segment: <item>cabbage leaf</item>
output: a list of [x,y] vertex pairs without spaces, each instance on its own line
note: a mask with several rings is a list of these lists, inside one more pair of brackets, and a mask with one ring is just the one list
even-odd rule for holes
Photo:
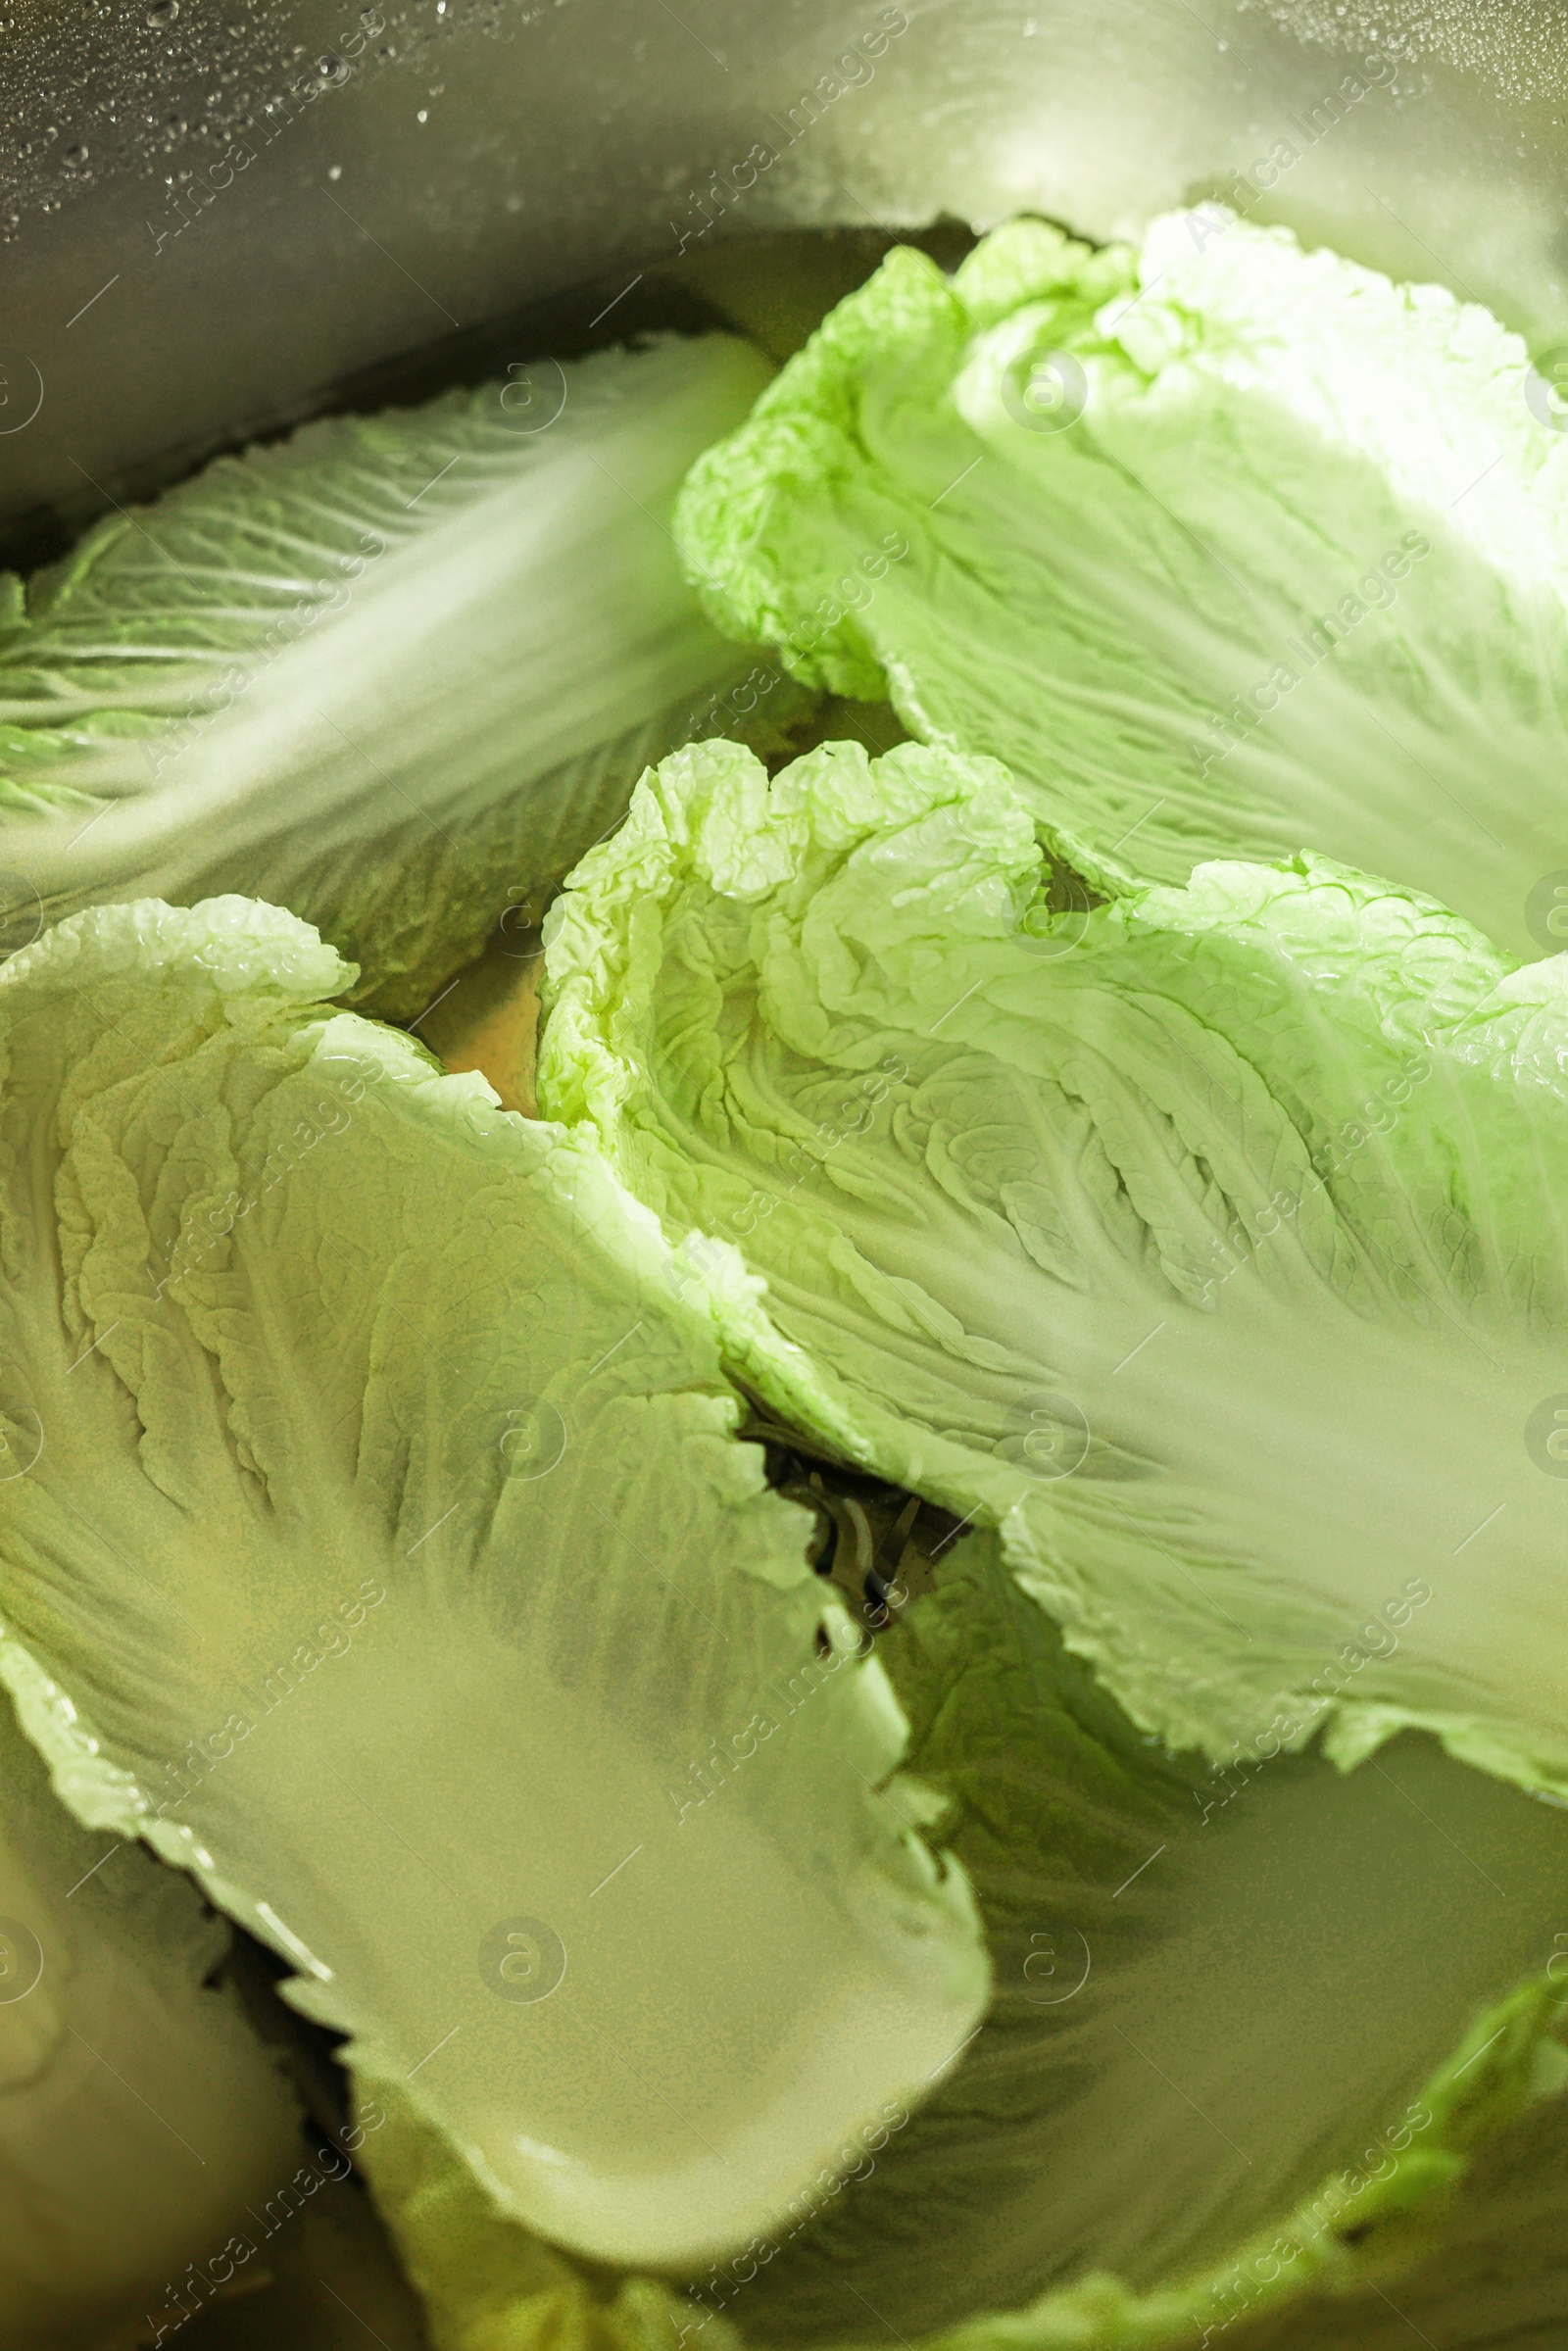
[[6,1278],[1,1422],[14,1474],[0,1484],[0,1607],[27,1729],[79,1820],[144,1840],[293,1966],[293,2004],[341,2033],[359,2079],[395,2082],[508,2210],[592,2255],[663,2262],[742,2242],[893,2098],[917,2098],[960,2050],[984,2002],[988,1969],[965,1882],[922,1841],[934,1800],[897,1774],[906,1730],[889,1686],[805,1556],[808,1515],[768,1491],[718,1364],[710,1278],[671,1254],[591,1148],[499,1110],[481,1079],[446,1077],[411,1038],[332,1007],[347,970],[311,929],[277,910],[228,898],[186,911],[146,903],[73,916],[0,970],[0,1247]]
[[733,634],[775,643],[797,675],[847,694],[888,697],[921,740],[1007,762],[1054,850],[1105,894],[1143,878],[1181,883],[1204,859],[1320,853],[1433,896],[1525,959],[1568,944],[1568,840],[1551,783],[1568,761],[1568,458],[1557,401],[1516,335],[1440,287],[1405,285],[1208,206],[1154,221],[1140,250],[1088,248],[1027,219],[987,237],[950,279],[914,249],[899,248],[764,391],[749,423],[697,463],[676,514],[682,553],[712,615]]
[[[263,2203],[295,2173],[304,2153],[295,2099],[228,1984],[216,1984],[231,1935],[188,1883],[135,1845],[84,1831],[51,1792],[45,1768],[22,1736],[10,1701],[0,1695],[0,2344],[8,2351],[99,2351],[114,2329],[169,2321],[188,2265],[220,2255],[253,2202]],[[7,1680],[26,1669],[13,1651],[0,1659]]]
[[109,514],[65,560],[26,585],[0,579],[0,879],[7,948],[85,902],[149,895],[183,904],[232,889],[291,907],[364,964],[361,999],[400,1017],[416,1015],[507,911],[514,922],[619,815],[641,765],[705,727],[760,724],[800,691],[746,684],[756,666],[708,626],[678,572],[666,520],[682,471],[705,445],[739,421],[769,372],[759,353],[732,337],[711,336],[537,367],[414,410],[315,421],[282,442],[221,459],[146,510]]
[[1568,1536],[1568,965],[1515,965],[1442,908],[1319,858],[1200,867],[1187,889],[1150,887],[1090,914],[1045,912],[1028,806],[997,763],[906,745],[871,762],[858,745],[826,745],[768,779],[743,747],[709,743],[675,755],[639,787],[626,828],[585,859],[550,917],[539,1101],[548,1115],[587,1122],[675,1241],[694,1228],[767,1279],[766,1314],[740,1291],[727,1310],[730,1358],[778,1410],[897,1483],[1001,1532],[1009,1562],[1142,1728],[1222,1764],[1298,1749],[1320,1733],[1343,1763],[1370,1754],[1402,1724],[1426,1727],[1454,1754],[1540,1791],[1568,1795],[1567,1608],[1556,1567]]
[[435,2351],[529,2351],[564,2339],[690,2351],[906,2341],[927,2351],[1174,2351],[1206,2340],[1257,2340],[1243,2321],[1270,2321],[1269,2351],[1367,2339],[1392,2306],[1446,2346],[1568,2311],[1568,2278],[1548,2250],[1560,2229],[1558,2155],[1568,2130],[1568,1954],[1556,1927],[1568,1843],[1563,1816],[1446,1758],[1428,1738],[1405,1733],[1377,1769],[1346,1778],[1319,1756],[1288,1757],[1205,1815],[1191,1802],[1190,1764],[1143,1743],[1003,1567],[995,1538],[967,1536],[939,1560],[939,1583],[886,1634],[886,1665],[911,1721],[913,1762],[955,1804],[953,1836],[982,1906],[996,1978],[984,2029],[932,2098],[870,2136],[858,2159],[737,2253],[689,2276],[682,2295],[662,2278],[589,2271],[504,2219],[391,2084],[375,2092],[389,2122],[365,2146],[372,2187],[429,2310]]

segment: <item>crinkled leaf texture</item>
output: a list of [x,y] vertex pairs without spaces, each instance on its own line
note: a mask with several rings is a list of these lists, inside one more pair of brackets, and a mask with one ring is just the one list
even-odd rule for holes
[[[963,2345],[1175,2344],[1325,2284],[1347,2289],[1442,2240],[1470,2146],[1563,2077],[1558,1922],[1565,1877],[1559,1562],[1568,1501],[1552,1448],[1561,1360],[1567,994],[1559,965],[1513,968],[1452,915],[1325,861],[1205,867],[1191,884],[1032,929],[1041,864],[1026,805],[997,764],[907,746],[870,763],[857,745],[827,746],[768,780],[741,747],[682,752],[640,786],[626,828],[585,861],[549,919],[540,1102],[588,1125],[693,1261],[738,1247],[767,1295],[725,1298],[728,1358],[778,1408],[875,1469],[991,1527],[1007,1575],[917,1604],[891,1669],[916,1727],[920,1770],[966,1802],[956,1839],[985,1907],[999,1984],[986,2032],[853,2207],[747,2289],[761,2340],[865,2337],[844,2281],[905,2334],[936,2321]],[[1076,1649],[1133,1719],[1118,1731],[1066,1677]]]
[[482,1079],[444,1077],[415,1042],[329,1005],[346,970],[311,929],[276,910],[229,898],[185,912],[147,903],[74,916],[0,972],[4,1433],[17,1473],[0,1486],[0,1616],[41,1677],[22,1690],[25,1724],[78,1818],[143,1837],[297,1968],[295,2005],[349,2036],[349,2064],[399,2083],[506,2209],[593,2255],[662,2262],[742,2241],[892,2098],[917,2096],[972,2032],[989,1974],[965,1881],[921,1841],[932,1801],[896,1775],[906,1728],[885,1679],[805,1560],[806,1513],[768,1492],[717,1361],[716,1285],[672,1255],[590,1146],[498,1110]]
[[[245,2219],[247,2203],[267,2198],[300,2162],[298,2115],[291,2093],[228,1988],[210,1985],[230,1936],[189,1885],[140,1849],[83,1830],[51,1792],[45,1769],[20,1733],[11,1703],[0,1695],[0,2344],[8,2351],[98,2351],[161,2308],[188,2263],[217,2253]],[[0,1651],[0,1677],[31,1688],[24,1659]]]
[[389,2124],[365,2142],[372,2186],[427,2304],[437,2351],[521,2351],[565,2340],[642,2351],[907,2340],[940,2351],[1175,2351],[1213,2334],[1252,2343],[1250,2320],[1279,2322],[1272,2351],[1363,2339],[1346,2314],[1385,2313],[1381,2284],[1445,2347],[1470,2340],[1433,2316],[1458,2284],[1474,2338],[1496,2306],[1522,2319],[1568,2307],[1549,2248],[1561,2228],[1565,1989],[1556,1945],[1568,1823],[1406,1734],[1379,1768],[1346,1778],[1319,1756],[1280,1757],[1255,1788],[1237,1776],[1231,1801],[1194,1807],[1184,1768],[1142,1742],[1002,1566],[994,1536],[956,1543],[938,1587],[888,1637],[888,1668],[911,1721],[913,1761],[956,1806],[953,1836],[982,1904],[997,1976],[986,2025],[955,2073],[918,2111],[873,2134],[850,2174],[676,2293],[664,2280],[583,2269],[503,2221],[392,2083],[375,2085]]
[[[1525,959],[1562,945],[1568,839],[1546,785],[1568,762],[1568,448],[1520,338],[1438,286],[1408,286],[1207,207],[1154,221],[1140,252],[1087,249],[1035,220],[1016,221],[983,241],[951,280],[913,249],[898,249],[781,372],[743,430],[698,462],[676,514],[686,565],[721,627],[776,643],[799,676],[893,704],[921,739],[1007,761],[1056,848],[1105,892],[1141,878],[1180,882],[1204,859],[1321,853],[1434,896]],[[908,556],[886,566],[876,550],[902,538]]]
[[1032,932],[1040,860],[1025,804],[997,764],[906,745],[872,763],[858,745],[825,746],[768,779],[744,748],[714,743],[677,754],[640,787],[625,831],[586,858],[551,918],[539,1101],[551,1115],[593,1120],[625,1179],[677,1237],[695,1225],[766,1276],[771,1325],[739,1293],[728,1345],[780,1409],[807,1415],[879,1472],[1001,1529],[1009,1560],[1141,1726],[1214,1758],[1301,1746],[1325,1723],[1332,1753],[1348,1763],[1408,1723],[1434,1731],[1453,1753],[1531,1788],[1568,1792],[1568,1608],[1558,1568],[1568,1535],[1568,965],[1512,966],[1453,915],[1323,860],[1203,867],[1186,890],[1152,889]]
[[[291,907],[363,964],[362,1001],[410,1016],[480,947],[499,914],[549,888],[620,814],[642,764],[714,722],[714,705],[755,665],[711,630],[680,577],[665,520],[682,473],[702,448],[739,422],[769,372],[760,354],[736,338],[711,336],[614,351],[399,412],[313,422],[282,443],[221,459],[143,512],[108,516],[66,561],[32,581],[0,638],[0,847],[9,947],[83,902],[146,895],[185,904],[230,889]],[[731,732],[801,698],[788,682],[767,695],[749,685],[719,720]]]

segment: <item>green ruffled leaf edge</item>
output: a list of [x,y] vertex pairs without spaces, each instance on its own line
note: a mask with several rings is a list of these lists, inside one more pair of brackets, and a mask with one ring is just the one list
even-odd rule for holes
[[1063,347],[1094,333],[1095,316],[1105,302],[1135,291],[1137,253],[1124,243],[1092,248],[1046,220],[1025,214],[988,235],[951,276],[916,247],[896,245],[870,278],[840,302],[760,395],[746,422],[695,460],[676,498],[672,528],[685,574],[716,629],[739,642],[770,646],[791,673],[807,685],[863,701],[899,700],[895,686],[850,611],[824,617],[811,590],[759,551],[769,542],[775,509],[821,491],[829,500],[841,493],[893,526],[906,519],[906,502],[869,469],[859,426],[859,400],[867,361],[956,374],[968,339],[1027,301],[1052,301]]

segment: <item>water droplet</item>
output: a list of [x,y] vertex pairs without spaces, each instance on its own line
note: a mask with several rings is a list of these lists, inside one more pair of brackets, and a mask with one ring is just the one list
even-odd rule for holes
[[398,53],[394,44],[388,43],[381,46],[376,53],[378,60],[384,63],[392,62]]
[[149,27],[155,30],[164,30],[172,24],[179,15],[180,0],[154,0],[146,14],[146,22]]
[[53,144],[59,136],[58,126],[50,123],[42,134],[42,143],[47,146]]
[[328,169],[327,177],[334,182],[340,180],[342,173],[342,167],[337,164]]
[[429,118],[427,109],[420,108],[416,114],[416,121],[422,124],[427,122]]
[[318,78],[327,84],[340,85],[350,77],[350,69],[346,61],[337,53],[327,52],[318,57],[316,64],[316,72]]
[[84,170],[88,162],[90,152],[84,143],[76,143],[67,150],[64,160],[67,169],[78,172]]
[[172,137],[179,137],[184,135],[188,127],[185,118],[177,113],[172,113],[166,119],[165,126]]

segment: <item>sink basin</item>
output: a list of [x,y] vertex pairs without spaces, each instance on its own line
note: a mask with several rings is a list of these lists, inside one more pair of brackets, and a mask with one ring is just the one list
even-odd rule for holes
[[695,320],[734,240],[806,227],[855,232],[798,261],[805,322],[864,271],[885,231],[946,220],[977,226],[1034,208],[1096,239],[1134,233],[1162,207],[1219,195],[1401,277],[1437,278],[1491,305],[1541,348],[1562,338],[1568,24],[1543,0],[1276,0],[917,1],[847,11],[820,0],[752,10],[721,0],[306,0],[289,10],[141,0],[6,20],[6,78],[13,122],[0,204],[7,294],[0,335],[0,553],[24,567],[57,552],[97,513],[161,486],[214,452],[331,406],[366,407],[662,321]]

